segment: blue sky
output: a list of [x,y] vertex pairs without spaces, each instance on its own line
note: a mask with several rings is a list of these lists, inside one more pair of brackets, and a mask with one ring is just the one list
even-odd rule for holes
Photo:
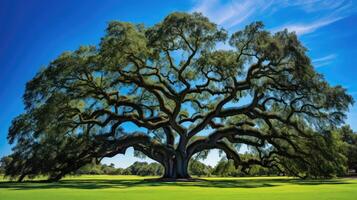
[[[357,70],[356,66],[357,48],[357,0],[223,0],[178,0],[162,1],[152,0],[148,1],[100,0],[64,0],[58,1],[50,0],[46,1],[38,0],[0,0],[0,7],[0,157],[10,153],[11,149],[6,140],[7,131],[13,118],[23,111],[22,96],[26,82],[30,80],[40,68],[46,65],[63,51],[76,49],[79,45],[92,44],[98,44],[108,22],[112,20],[117,20],[152,25],[158,22],[172,11],[201,12],[215,22],[232,33],[253,21],[262,20],[268,29],[274,32],[286,28],[297,33],[307,48],[316,70],[325,75],[326,79],[333,85],[341,84],[357,99]],[[118,156],[105,162],[113,162],[118,166],[124,167],[136,160],[129,151],[126,157]],[[349,112],[347,122],[357,132],[357,106],[355,105]],[[206,163],[214,165],[218,159],[217,152],[212,152]]]

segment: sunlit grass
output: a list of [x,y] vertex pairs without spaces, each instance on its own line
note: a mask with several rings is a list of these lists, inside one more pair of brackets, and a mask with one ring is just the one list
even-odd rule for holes
[[239,178],[206,178],[205,181],[193,182],[173,182],[165,183],[146,180],[153,177],[123,176],[95,175],[87,175],[83,176],[75,176],[67,177],[58,183],[27,182],[23,183],[16,183],[4,182],[4,179],[0,184],[0,200],[56,200],[69,199],[80,200],[84,199],[88,200],[95,199],[117,200],[138,199],[167,199],[172,200],[179,199],[184,200],[197,199],[215,199],[219,200],[244,199],[268,199],[305,200],[314,199],[349,200],[357,197],[357,179],[349,179],[317,180],[309,181],[283,177],[261,177]]

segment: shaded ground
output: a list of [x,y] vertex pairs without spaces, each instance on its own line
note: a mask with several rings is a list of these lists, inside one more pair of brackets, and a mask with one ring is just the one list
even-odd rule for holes
[[127,176],[81,176],[79,177],[70,177],[57,183],[46,183],[39,181],[33,181],[21,183],[8,182],[3,180],[0,184],[0,199],[12,200],[13,199],[49,199],[53,200],[60,199],[96,199],[100,198],[107,199],[136,199],[138,198],[149,199],[170,198],[170,200],[179,199],[241,199],[245,197],[244,199],[341,199],[352,199],[357,198],[357,179],[311,180],[302,180],[282,177],[272,178],[268,177],[264,178],[209,178],[201,181],[191,182],[160,182],[144,179],[143,177]]
[[202,187],[206,188],[210,187],[219,188],[248,188],[271,187],[278,186],[282,184],[311,185],[325,185],[330,184],[334,185],[341,184],[353,184],[353,182],[348,182],[344,179],[326,180],[305,180],[282,178],[248,178],[242,179],[236,178],[216,178],[202,179],[201,181],[187,182],[160,182],[153,180],[143,179],[140,177],[132,177],[128,178],[124,176],[120,176],[121,179],[99,179],[81,178],[75,177],[72,179],[63,180],[57,183],[49,183],[42,181],[28,181],[23,183],[9,182],[0,182],[0,188],[6,188],[19,190],[38,189],[52,189],[56,188],[79,189],[97,189],[118,188],[141,187],[169,186],[190,187]]

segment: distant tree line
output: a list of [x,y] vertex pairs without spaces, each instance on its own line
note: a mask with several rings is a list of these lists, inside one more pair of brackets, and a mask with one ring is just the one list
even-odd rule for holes
[[91,163],[93,164],[88,164],[84,166],[75,172],[75,174],[95,174],[122,175],[129,175],[150,176],[158,176],[162,174],[163,172],[163,168],[160,164],[156,163],[138,162],[133,163],[133,164],[126,168],[116,168],[112,162],[110,165],[104,164],[99,164]]
[[[233,160],[227,160],[226,158],[222,158],[215,167],[209,166],[198,160],[192,160],[190,161],[188,169],[191,175],[202,177],[200,176],[219,176],[223,177],[234,176],[234,177],[241,176],[251,176],[274,175],[278,175],[278,171],[256,166],[250,169],[248,173],[235,168]],[[111,175],[127,175],[150,176],[162,176],[164,172],[164,168],[159,164],[155,162],[151,163],[145,162],[140,162],[138,161],[133,163],[133,164],[126,168],[116,168],[113,163],[109,164],[97,164],[93,163],[85,166],[76,171],[74,174],[91,174],[102,175],[106,174]]]

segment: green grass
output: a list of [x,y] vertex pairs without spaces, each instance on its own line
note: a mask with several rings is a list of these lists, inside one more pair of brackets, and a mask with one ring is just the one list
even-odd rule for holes
[[167,183],[148,181],[142,177],[130,176],[108,176],[89,176],[69,177],[58,183],[46,183],[36,182],[14,183],[8,182],[4,180],[0,181],[0,200],[106,200],[138,200],[142,199],[149,200],[174,200],[178,199],[183,200],[205,200],[209,199],[230,200],[238,199],[247,200],[259,199],[272,200],[276,200],[280,199],[285,200],[349,200],[357,199],[357,179],[337,179],[325,181],[306,181],[289,178],[274,177],[246,178],[208,178],[207,181],[195,182],[171,182]]

